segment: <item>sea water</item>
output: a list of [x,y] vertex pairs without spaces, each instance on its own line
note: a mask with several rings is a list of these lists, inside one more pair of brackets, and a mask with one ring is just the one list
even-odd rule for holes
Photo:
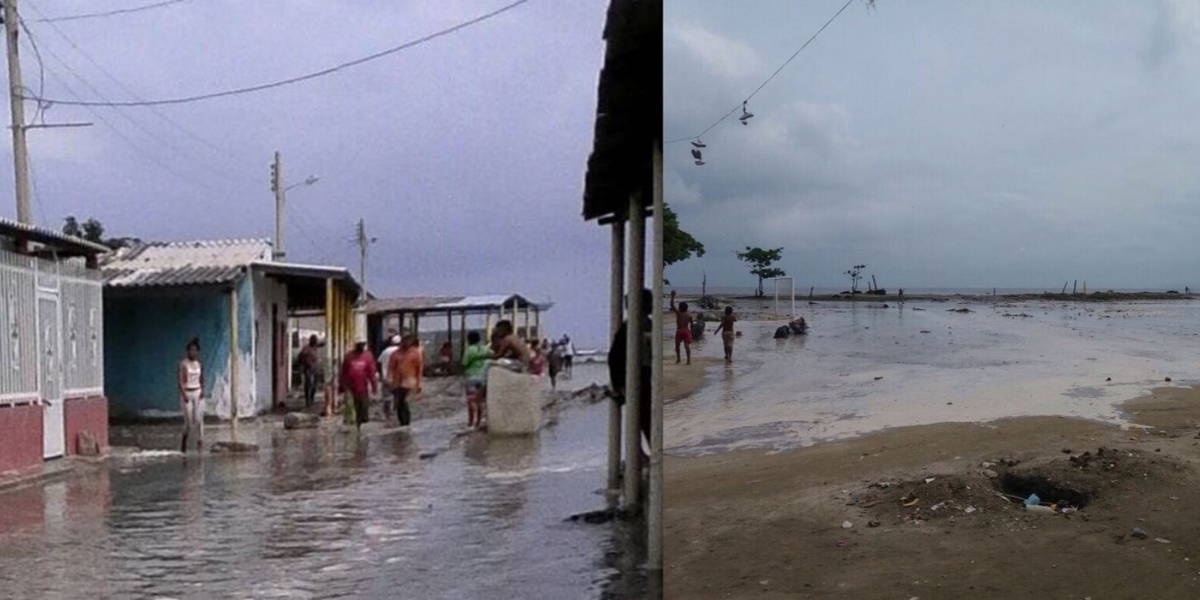
[[[1118,405],[1160,386],[1190,385],[1197,381],[1195,351],[1200,339],[1200,303],[1185,300],[1100,303],[1036,301],[982,303],[953,298],[944,302],[920,301],[880,308],[873,302],[797,302],[798,313],[812,325],[811,334],[775,341],[771,335],[782,322],[739,322],[733,365],[720,364],[722,348],[718,337],[710,335],[694,344],[693,356],[716,358],[716,363],[705,369],[703,388],[688,397],[668,402],[664,412],[665,448],[672,455],[698,455],[749,447],[781,449],[866,433],[887,427],[947,422],[982,422],[1022,415],[1066,415],[1129,425]],[[950,312],[963,307],[971,313]]]

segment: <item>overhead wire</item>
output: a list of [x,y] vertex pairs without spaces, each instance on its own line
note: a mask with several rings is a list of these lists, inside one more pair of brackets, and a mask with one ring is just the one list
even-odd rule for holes
[[50,23],[71,21],[100,18],[136,13],[181,3],[188,0],[165,0],[158,2],[141,6],[107,11],[63,16],[37,19],[35,22],[44,23]]
[[[81,56],[112,82],[117,85],[135,100],[142,100],[135,91],[119,79],[76,43],[58,26],[48,20],[43,20],[43,23],[47,23],[62,40],[68,44]],[[147,108],[159,118],[180,132],[213,150],[225,160],[233,161],[228,148],[222,148],[183,126],[166,114],[159,108],[151,106]],[[29,5],[36,14],[43,14],[36,6]],[[240,179],[246,173],[238,173]],[[42,96],[40,91],[37,96]],[[24,26],[24,18],[21,25]]]
[[[123,134],[107,119],[102,119],[98,110],[89,106],[83,106],[87,110],[116,133],[129,145],[152,162],[180,178],[200,186],[210,192],[217,192],[212,186],[205,182],[187,175],[169,166],[152,153],[146,153],[128,137]],[[118,112],[119,116],[146,135],[152,140],[180,155],[189,155],[170,141],[161,138],[158,134],[124,112]],[[69,63],[50,48],[45,46],[45,53],[62,65],[68,73],[83,85],[97,95],[103,97],[103,93],[73,68]],[[82,97],[50,70],[51,77],[60,83],[74,97]],[[214,170],[219,176],[219,180],[228,180],[227,176]],[[205,165],[208,169],[212,170],[211,165]]]
[[527,3],[530,0],[517,0],[507,5],[456,25],[382,51],[328,68],[302,75],[272,82],[227,90],[177,98],[115,102],[105,100],[99,101],[83,100],[71,101],[43,98],[27,98],[25,99],[48,101],[55,104],[112,108],[119,107],[176,105],[263,91],[295,84],[336,73],[342,70],[376,60],[451,34],[491,19]]
[[[856,0],[847,0],[846,4],[838,11],[770,76],[749,95],[732,109],[699,134],[692,136],[680,138],[664,142],[664,144],[670,144],[699,139],[741,108],[770,82],[834,21],[837,17]],[[874,0],[868,0],[869,4]]]

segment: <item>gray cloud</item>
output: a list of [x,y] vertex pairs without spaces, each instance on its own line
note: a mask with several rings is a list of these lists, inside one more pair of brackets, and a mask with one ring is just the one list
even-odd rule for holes
[[[551,331],[573,331],[588,345],[604,344],[607,332],[608,233],[580,219],[583,174],[592,139],[597,78],[604,52],[602,33],[607,1],[532,2],[492,21],[388,58],[293,87],[191,105],[117,110],[51,106],[46,122],[95,121],[89,129],[34,131],[29,142],[38,187],[34,215],[41,224],[56,227],[65,214],[97,215],[114,234],[166,239],[271,236],[274,222],[267,170],[274,150],[282,150],[289,182],[317,173],[320,183],[289,192],[287,248],[292,260],[357,266],[357,251],[349,241],[359,216],[379,241],[372,249],[368,278],[377,294],[521,292],[558,303],[548,317]],[[337,2],[188,2],[122,17],[57,24],[70,41],[36,18],[95,11],[93,1],[21,2],[48,71],[46,96],[69,98],[68,86],[87,99],[98,97],[72,71],[113,101],[131,97],[72,47],[73,43],[143,98],[173,97],[260,83],[323,68],[414,39],[502,6],[507,1]],[[29,46],[22,47],[26,84],[36,81],[38,69]],[[11,198],[11,176],[0,178],[0,192]]]
[[[785,247],[783,267],[798,277],[797,285],[841,286],[843,270],[861,261],[892,287],[1056,287],[1064,279],[1086,278],[1093,287],[1179,286],[1191,270],[1180,253],[1200,220],[1200,182],[1190,166],[1200,159],[1191,107],[1197,104],[1197,62],[1182,48],[1194,48],[1200,13],[1191,3],[1168,1],[1156,4],[1100,3],[1082,11],[1075,7],[1031,3],[926,5],[880,1],[872,14],[853,6],[749,103],[756,116],[747,127],[731,119],[706,134],[706,166],[694,167],[684,144],[668,146],[664,186],[685,227],[705,244],[710,254],[669,268],[668,277],[677,285],[697,285],[704,269],[711,285],[753,285],[754,280],[732,255],[746,245]],[[686,43],[666,43],[664,119],[667,139],[698,133],[754,89],[763,77],[749,81],[723,62],[735,56],[756,72],[781,64],[841,3],[765,2],[752,11],[736,10],[737,3],[668,2],[665,39],[679,39],[679,29],[708,45],[703,52]],[[1173,71],[1169,78],[1147,69],[1146,49],[1169,32],[1171,43],[1156,60]]]

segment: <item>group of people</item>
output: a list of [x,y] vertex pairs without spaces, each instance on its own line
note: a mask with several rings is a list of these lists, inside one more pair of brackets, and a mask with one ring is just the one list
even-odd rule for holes
[[[350,397],[345,406],[345,422],[359,428],[370,420],[370,399],[381,396],[384,418],[394,413],[401,428],[411,425],[411,401],[423,392],[425,356],[419,338],[414,334],[401,335],[393,332],[377,362],[363,337],[356,339],[353,347],[343,358],[338,376],[338,394]],[[496,324],[490,344],[485,344],[479,332],[469,332],[460,363],[465,380],[465,394],[468,407],[468,426],[477,429],[483,427],[486,403],[486,371],[494,361],[502,361],[512,368],[538,375],[548,370],[554,387],[560,373],[570,374],[575,353],[574,345],[566,334],[556,342],[534,340],[528,345],[518,337],[511,321],[501,320]],[[184,358],[177,365],[177,380],[180,408],[185,418],[181,450],[186,453],[190,439],[194,439],[198,449],[203,445],[203,382],[199,338],[192,338],[186,345]],[[318,336],[312,335],[298,357],[303,384],[305,407],[310,409],[315,403],[320,371],[320,345]],[[453,346],[448,340],[439,351],[439,367],[448,373],[453,359]]]
[[[688,302],[681,302],[676,306],[676,292],[672,291],[670,295],[670,311],[675,315],[676,321],[675,346],[676,364],[682,363],[681,346],[686,352],[687,364],[691,365],[691,345],[693,341],[692,328],[695,318],[693,314],[689,312]],[[719,325],[715,331],[721,335],[724,348],[725,361],[727,364],[732,363],[734,341],[736,336],[734,325],[737,319],[732,306],[726,306]]]

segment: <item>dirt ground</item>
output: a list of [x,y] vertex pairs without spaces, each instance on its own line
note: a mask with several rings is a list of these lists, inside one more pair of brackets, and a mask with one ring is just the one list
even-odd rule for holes
[[[1200,390],[1173,387],[1124,405],[1131,418],[1144,427],[1128,430],[1102,423],[1062,417],[1026,417],[981,424],[953,423],[897,428],[850,440],[826,443],[775,455],[745,451],[698,458],[665,457],[665,597],[670,598],[1064,598],[1200,598]],[[1040,515],[1024,511],[1020,499],[1033,492],[1057,510],[1073,504],[1077,513]],[[668,369],[667,398],[676,398],[689,390],[672,387]]]

